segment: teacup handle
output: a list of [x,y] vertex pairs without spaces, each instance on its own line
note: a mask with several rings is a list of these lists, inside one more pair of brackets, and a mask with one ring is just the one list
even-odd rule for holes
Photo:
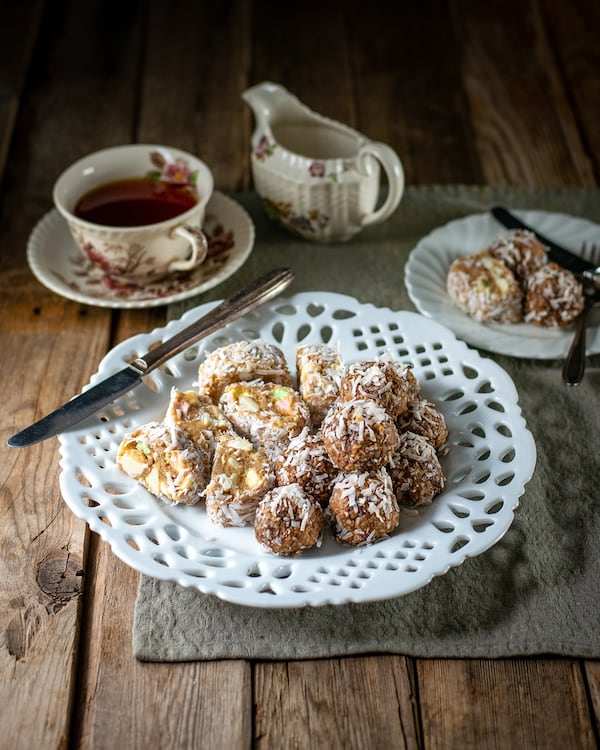
[[399,204],[404,188],[404,172],[400,160],[395,151],[385,144],[378,142],[368,142],[360,148],[358,156],[358,163],[367,173],[366,159],[371,156],[378,160],[382,166],[386,175],[388,184],[388,194],[382,206],[374,212],[366,214],[361,218],[361,224],[364,226],[382,221],[390,216]]
[[206,257],[208,250],[208,243],[206,237],[201,229],[188,225],[177,226],[173,231],[173,234],[179,235],[188,241],[192,248],[192,254],[189,259],[174,261],[169,265],[169,271],[185,271],[190,270],[201,264]]

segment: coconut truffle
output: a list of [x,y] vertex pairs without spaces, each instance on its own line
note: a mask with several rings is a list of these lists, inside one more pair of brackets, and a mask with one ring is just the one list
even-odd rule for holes
[[406,409],[411,395],[406,380],[394,363],[387,361],[363,361],[349,365],[345,371],[340,384],[340,399],[344,402],[357,399],[370,399],[387,411],[394,420]]
[[478,322],[494,321],[502,323],[515,323],[521,321],[523,296],[521,287],[514,275],[506,265],[484,251],[475,255],[458,258],[451,264],[447,278],[447,291],[456,306]]
[[301,434],[291,440],[285,451],[278,458],[275,465],[275,474],[277,483],[280,487],[289,484],[299,484],[312,498],[323,506],[327,506],[330,496],[333,482],[338,473],[327,452],[323,438],[320,433],[312,434],[306,428]]
[[400,443],[390,462],[388,469],[398,503],[401,507],[410,509],[425,505],[430,504],[434,497],[443,491],[445,484],[445,477],[436,452],[433,446],[423,437],[410,432],[400,434]]
[[263,447],[255,450],[251,442],[233,432],[222,436],[217,445],[210,480],[204,493],[208,518],[214,523],[223,526],[238,526],[253,525],[257,504],[275,482],[270,459]]
[[420,385],[412,370],[410,365],[394,361],[393,365],[402,384],[402,390],[405,392],[406,396],[407,405],[420,397]]
[[322,424],[321,429],[325,446],[334,466],[344,471],[362,471],[375,469],[387,464],[398,444],[398,433],[394,422],[385,409],[370,399],[356,399],[343,403],[339,403],[330,410]]
[[339,387],[344,368],[342,359],[337,348],[326,344],[315,344],[298,346],[296,352],[296,363],[298,390],[309,408],[313,425],[318,426],[339,395]]
[[382,468],[376,471],[354,472],[341,476],[334,486],[329,506],[329,515],[334,535],[338,542],[354,545],[363,545],[375,542],[391,532],[399,525],[399,510],[390,477],[385,469]]
[[279,347],[259,339],[254,341],[242,341],[223,346],[208,354],[198,368],[198,392],[201,397],[216,404],[227,384],[259,379],[288,386],[292,386],[292,379],[283,353]]
[[443,448],[448,437],[448,431],[444,416],[433,403],[425,399],[417,399],[409,404],[408,408],[399,418],[396,423],[399,433],[410,432],[422,436],[438,451]]
[[505,264],[523,286],[531,275],[548,262],[546,247],[541,243],[531,231],[523,230],[517,230],[494,241],[487,250],[490,255]]
[[286,448],[290,440],[311,424],[309,409],[298,393],[291,387],[260,381],[229,384],[224,390],[219,401],[219,407],[233,425],[236,431],[253,442],[255,446],[263,445],[273,460]]
[[169,427],[157,422],[150,422],[134,430],[123,438],[118,451],[116,462],[118,468],[140,483],[155,496],[172,503],[194,504],[201,499],[201,493],[205,489],[210,469],[209,458],[209,448],[207,440],[203,445],[193,442],[185,431],[175,426]]
[[284,486],[276,487],[268,492],[260,502],[257,509],[254,526],[256,538],[260,544],[277,555],[296,555],[301,551],[320,544],[324,521],[323,510],[297,483]]
[[553,328],[569,326],[581,314],[584,304],[584,298],[582,285],[572,273],[554,263],[550,262],[538,270],[529,278],[525,300],[525,321],[539,327]]

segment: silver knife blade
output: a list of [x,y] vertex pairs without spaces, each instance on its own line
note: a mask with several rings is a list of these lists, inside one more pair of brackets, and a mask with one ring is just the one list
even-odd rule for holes
[[46,416],[8,439],[7,444],[11,447],[25,447],[42,441],[65,430],[69,427],[79,423],[120,396],[130,391],[141,382],[142,373],[130,367],[127,367],[85,391]]
[[491,209],[492,215],[505,227],[509,229],[523,229],[532,232],[548,249],[548,257],[559,265],[575,274],[583,275],[593,281],[599,270],[596,265],[586,260],[558,244],[546,237],[536,230],[528,225],[504,207],[496,206]]
[[290,284],[294,277],[291,269],[281,268],[272,271],[260,277],[236,294],[224,300],[209,312],[123,369],[84,391],[54,411],[8,439],[7,444],[12,447],[23,447],[35,444],[56,435],[77,424],[138,385],[146,374],[203,337],[217,330],[233,320],[254,309],[280,293]]

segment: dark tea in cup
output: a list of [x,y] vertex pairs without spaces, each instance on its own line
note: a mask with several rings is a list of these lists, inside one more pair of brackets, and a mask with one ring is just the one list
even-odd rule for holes
[[118,227],[132,227],[156,224],[176,217],[192,208],[198,202],[198,197],[194,189],[188,185],[167,182],[146,177],[115,180],[99,186],[84,194],[77,202],[73,213],[82,220],[99,225]]

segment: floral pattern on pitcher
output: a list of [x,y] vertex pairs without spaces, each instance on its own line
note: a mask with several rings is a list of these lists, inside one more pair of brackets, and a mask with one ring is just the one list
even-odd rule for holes
[[[338,182],[338,175],[335,171],[326,175],[326,166],[324,162],[320,160],[313,160],[309,166],[308,169],[310,176],[320,178],[324,177],[334,182]],[[342,168],[342,172],[346,172],[355,168],[351,161],[344,161]]]
[[305,214],[297,214],[293,212],[291,202],[275,201],[263,197],[263,202],[270,217],[277,220],[283,225],[300,235],[312,234],[326,226],[329,221],[329,217],[318,210],[312,210]]
[[263,161],[268,157],[273,155],[276,145],[270,142],[267,136],[263,135],[259,140],[257,145],[254,151],[254,155],[258,160]]

